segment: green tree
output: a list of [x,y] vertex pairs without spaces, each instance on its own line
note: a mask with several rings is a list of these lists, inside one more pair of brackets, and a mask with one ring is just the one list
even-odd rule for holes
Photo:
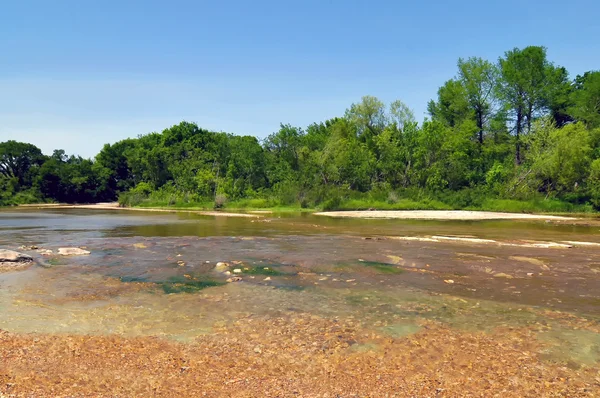
[[0,143],[0,174],[8,179],[15,178],[17,181],[19,189],[31,187],[32,181],[45,158],[40,149],[31,144],[18,142],[13,140]]
[[600,127],[600,71],[595,71],[591,72],[586,72],[584,75],[575,77],[574,89],[571,94],[571,106],[568,111],[571,116],[577,120],[585,123],[588,127],[593,128]]
[[488,61],[481,58],[472,57],[466,60],[459,58],[458,65],[459,72],[458,80],[464,88],[469,107],[471,110],[477,126],[477,135],[479,143],[482,144],[484,139],[484,130],[493,116],[495,97],[497,91],[498,73],[497,67]]
[[469,105],[469,101],[466,89],[462,83],[455,78],[446,82],[438,91],[438,101],[429,101],[428,108],[428,112],[434,121],[438,121],[443,123],[450,127],[454,127],[458,125],[463,121],[472,115]]
[[528,184],[533,191],[543,192],[548,195],[555,194],[561,194],[577,191],[584,183],[589,173],[592,152],[590,132],[581,124],[570,124],[558,129],[552,119],[547,118],[536,122],[531,134],[527,138],[528,148],[525,161],[526,169],[530,170]]
[[346,110],[346,117],[348,120],[356,125],[356,132],[363,142],[368,142],[383,131],[388,122],[384,103],[377,98],[372,96],[364,96],[360,103],[352,104],[349,109]]
[[547,99],[548,90],[546,86],[548,82],[548,73],[551,66],[547,60],[545,47],[530,46],[523,49],[516,48],[505,53],[505,57],[499,60],[499,64],[502,78],[500,88],[501,96],[514,121],[513,131],[516,139],[515,161],[518,165],[522,160],[521,151],[521,140],[523,132],[529,132],[535,117],[540,116],[548,104]]

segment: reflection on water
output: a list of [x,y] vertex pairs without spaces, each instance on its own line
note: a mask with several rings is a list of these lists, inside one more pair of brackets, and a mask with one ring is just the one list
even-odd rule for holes
[[[455,329],[489,331],[499,327],[528,328],[534,337],[545,343],[544,356],[588,366],[598,363],[600,352],[600,276],[594,265],[600,263],[597,248],[548,249],[442,242],[410,242],[384,238],[393,235],[454,235],[501,239],[600,241],[599,227],[554,225],[542,222],[455,222],[328,219],[307,215],[274,215],[258,219],[207,217],[188,214],[124,213],[70,210],[66,211],[0,211],[0,248],[16,249],[21,245],[36,245],[53,250],[62,246],[84,246],[93,253],[83,257],[44,257],[32,251],[40,265],[24,271],[0,274],[0,329],[18,332],[105,334],[116,333],[128,336],[153,335],[187,341],[211,332],[212,327],[250,316],[276,316],[292,312],[311,314],[331,319],[357,319],[379,333],[397,338],[419,332],[423,321],[437,321]],[[215,268],[217,262],[228,262],[228,267]]]

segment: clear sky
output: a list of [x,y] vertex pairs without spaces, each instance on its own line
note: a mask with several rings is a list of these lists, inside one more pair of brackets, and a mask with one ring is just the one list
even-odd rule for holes
[[57,148],[92,158],[104,143],[163,129],[186,119],[208,129],[254,135],[262,138],[277,130],[280,122],[302,127],[343,114],[344,110],[363,95],[374,95],[387,102],[401,98],[423,119],[427,101],[435,97],[438,87],[455,74],[458,57],[480,56],[495,61],[508,49],[530,45],[546,45],[550,60],[567,68],[572,76],[600,67],[600,1],[592,0],[362,1],[345,0],[253,1],[53,0],[5,0],[0,6],[0,141],[12,139],[34,143],[47,153]]

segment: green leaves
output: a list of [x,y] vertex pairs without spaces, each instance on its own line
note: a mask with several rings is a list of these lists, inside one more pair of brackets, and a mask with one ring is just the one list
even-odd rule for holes
[[571,105],[568,112],[573,118],[584,123],[591,128],[600,127],[600,71],[587,72],[583,75],[575,78],[574,89],[571,94]]
[[600,71],[584,73],[571,82],[567,70],[548,61],[545,47],[531,46],[507,51],[496,63],[477,57],[458,59],[456,73],[439,88],[436,99],[427,105],[431,119],[419,124],[410,108],[400,100],[387,104],[374,96],[365,96],[348,107],[343,116],[312,124],[305,129],[285,124],[261,142],[256,138],[206,130],[186,121],[163,130],[105,145],[94,160],[71,156],[59,149],[47,158],[33,145],[11,141],[0,143],[0,204],[42,199],[71,202],[109,201],[119,197],[122,204],[177,204],[190,205],[218,202],[240,203],[247,199],[277,205],[340,208],[346,201],[366,196],[395,203],[404,200],[402,193],[413,195],[418,201],[424,197],[445,200],[453,195],[462,199],[451,203],[455,207],[474,205],[472,197],[486,195],[511,199],[554,196],[580,202],[590,201],[600,208],[600,168],[596,159],[600,156]]

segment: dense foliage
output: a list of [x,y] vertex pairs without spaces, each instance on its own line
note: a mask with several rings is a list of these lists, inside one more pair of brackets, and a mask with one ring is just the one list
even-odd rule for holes
[[509,50],[495,63],[479,58],[459,59],[456,76],[445,83],[428,105],[429,117],[419,125],[410,109],[399,100],[387,105],[374,97],[366,96],[348,108],[343,116],[301,128],[285,125],[261,142],[254,137],[207,131],[185,121],[164,131],[105,145],[93,161],[66,155],[59,149],[47,157],[33,145],[9,141],[0,144],[0,204],[10,204],[45,200],[65,202],[94,202],[118,199],[125,205],[224,206],[233,203],[241,207],[291,206],[333,208],[485,208],[495,210],[587,210],[600,207],[600,71],[589,72],[570,80],[567,70],[548,61],[545,47],[531,47]]

